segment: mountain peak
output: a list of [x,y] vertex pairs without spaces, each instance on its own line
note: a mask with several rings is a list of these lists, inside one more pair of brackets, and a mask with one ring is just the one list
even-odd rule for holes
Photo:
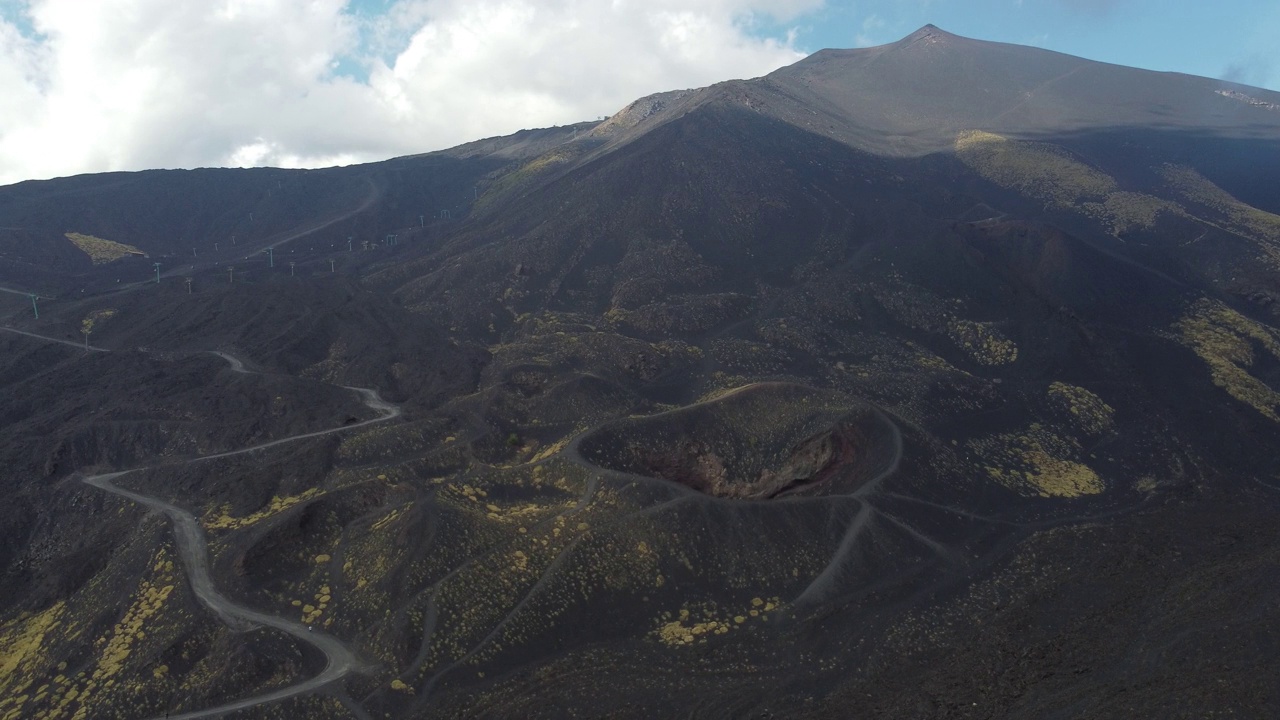
[[903,44],[912,44],[919,41],[925,41],[936,42],[951,39],[957,37],[952,34],[945,31],[932,24],[927,24],[904,38],[901,42]]

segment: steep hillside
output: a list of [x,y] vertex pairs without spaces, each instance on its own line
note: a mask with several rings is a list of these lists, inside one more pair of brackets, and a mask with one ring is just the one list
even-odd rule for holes
[[[573,137],[578,128],[567,127],[481,141],[447,151],[359,166],[319,170],[243,169],[172,170],[107,174],[20,183],[0,190],[0,282],[57,291],[108,286],[146,279],[158,260],[167,274],[179,266],[204,271],[240,262],[270,247],[314,261],[345,249],[350,238],[354,247],[385,242],[386,234],[412,228],[429,237],[448,222],[465,216],[478,191],[503,167]],[[79,234],[132,247],[147,257],[124,257],[105,264],[67,236]]]

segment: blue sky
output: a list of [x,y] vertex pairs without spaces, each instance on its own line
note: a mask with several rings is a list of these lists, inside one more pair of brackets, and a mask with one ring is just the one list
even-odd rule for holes
[[855,47],[892,42],[929,23],[963,36],[1037,46],[1098,60],[1157,70],[1174,70],[1280,90],[1280,0],[798,0],[0,0],[0,183],[80,173],[160,167],[255,166],[313,167],[360,162],[444,148],[479,138],[597,118],[648,94],[762,75],[824,47]]

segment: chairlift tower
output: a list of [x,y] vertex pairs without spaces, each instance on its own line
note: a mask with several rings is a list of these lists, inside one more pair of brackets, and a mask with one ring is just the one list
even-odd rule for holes
[[268,247],[267,250],[269,257],[269,267],[273,268],[274,266],[273,251],[273,247]]
[[153,264],[155,271],[155,283],[159,284],[160,280],[160,271],[161,263],[155,262]]
[[289,264],[290,269],[291,273],[291,276],[295,276],[295,268],[296,262],[294,261],[290,261]]
[[186,285],[188,294],[191,294],[192,290],[193,277],[186,277],[185,280]]
[[37,301],[38,297],[36,294],[33,293],[28,295],[31,300],[35,319],[39,318]]

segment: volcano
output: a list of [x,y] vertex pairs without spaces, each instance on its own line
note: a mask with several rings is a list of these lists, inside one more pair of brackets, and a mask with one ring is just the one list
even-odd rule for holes
[[819,52],[767,76],[641,98],[604,121],[517,133],[427,154],[344,168],[158,171],[83,176],[0,187],[0,451],[8,503],[0,511],[0,717],[128,717],[235,712],[237,717],[799,717],[1159,717],[1279,715],[1280,566],[1280,186],[1280,94],[1222,81],[1108,65],[1044,50],[968,39],[928,26],[889,46]]

